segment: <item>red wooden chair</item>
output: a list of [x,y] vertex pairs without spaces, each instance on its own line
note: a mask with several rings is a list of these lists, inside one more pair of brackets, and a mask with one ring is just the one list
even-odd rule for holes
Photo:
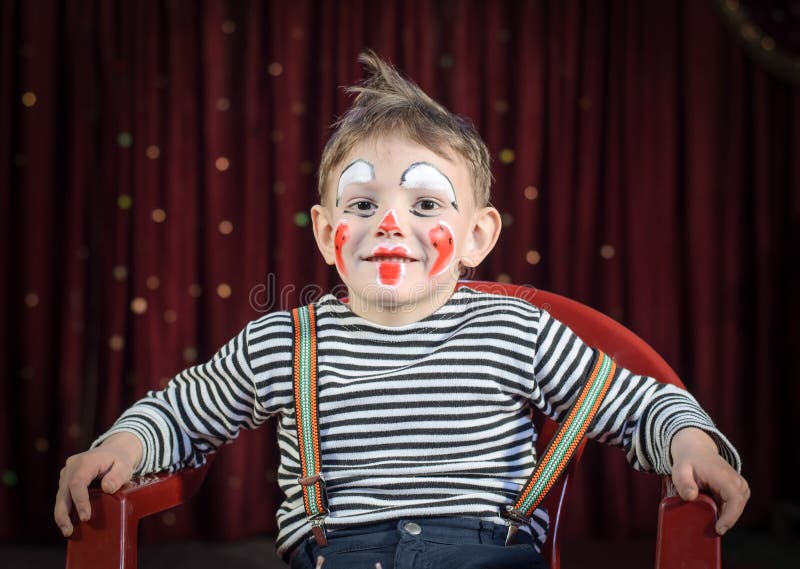
[[[73,534],[67,541],[66,568],[71,569],[117,567],[121,569],[135,569],[137,565],[137,526],[141,518],[182,504],[194,495],[204,479],[209,466],[210,461],[202,467],[171,474],[156,474],[137,478],[111,496],[98,489],[91,489],[92,516],[89,522],[76,522]],[[619,364],[631,370],[683,388],[683,384],[667,363],[644,341],[619,323],[590,307],[556,294],[525,286],[482,281],[466,281],[459,284],[483,291],[519,297],[550,312],[553,316],[566,324],[589,345],[602,349]],[[655,562],[656,569],[678,569],[688,567],[700,569],[719,569],[721,565],[720,540],[714,529],[718,506],[709,496],[702,494],[694,502],[684,502],[675,492],[669,477],[664,477],[664,494],[658,510],[658,528]],[[568,490],[584,447],[584,440],[558,484],[553,488],[543,504],[550,511],[551,525],[544,553],[553,569],[560,569],[559,532]],[[539,436],[538,449],[540,454],[558,427],[553,421],[545,419]]]

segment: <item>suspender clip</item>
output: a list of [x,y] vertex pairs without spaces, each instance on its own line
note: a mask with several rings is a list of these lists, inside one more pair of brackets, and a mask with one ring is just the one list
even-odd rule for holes
[[326,512],[310,518],[309,519],[313,536],[316,542],[319,547],[326,547],[328,544],[325,526],[325,522]]
[[512,545],[521,525],[528,523],[528,519],[521,511],[510,506],[506,506],[505,512],[501,512],[501,515],[505,520],[508,527],[508,532],[506,538],[505,545],[508,546]]

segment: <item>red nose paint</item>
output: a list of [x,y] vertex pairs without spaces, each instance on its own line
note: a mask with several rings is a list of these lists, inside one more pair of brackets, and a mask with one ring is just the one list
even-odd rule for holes
[[379,282],[384,285],[391,286],[395,286],[400,282],[402,274],[402,263],[398,262],[381,262],[379,265]]
[[340,223],[336,230],[334,238],[335,258],[336,266],[340,274],[346,276],[347,274],[342,252],[343,247],[350,237],[350,230],[346,223]]
[[438,255],[428,276],[434,277],[442,273],[450,264],[453,258],[454,246],[454,237],[452,231],[448,225],[441,222],[429,232],[429,237],[433,246],[437,251]]
[[398,231],[400,230],[395,210],[393,208],[385,215],[380,224],[378,228],[385,232]]

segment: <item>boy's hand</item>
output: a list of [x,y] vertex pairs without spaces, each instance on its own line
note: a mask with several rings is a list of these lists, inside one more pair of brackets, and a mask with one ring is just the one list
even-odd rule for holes
[[88,491],[88,486],[96,479],[101,479],[101,489],[107,493],[113,493],[131,479],[134,468],[140,460],[143,452],[141,443],[135,435],[124,431],[111,436],[97,448],[69,457],[60,474],[59,487],[56,497],[54,512],[54,520],[66,538],[74,532],[70,514],[73,503],[81,521],[88,521],[91,516],[91,508]]
[[674,436],[671,446],[671,454],[673,459],[672,480],[679,494],[684,500],[691,501],[695,499],[701,489],[709,490],[722,509],[716,525],[717,534],[722,535],[735,524],[743,511],[744,507],[750,496],[750,491],[747,481],[719,455],[715,442],[709,435],[700,429],[690,427],[682,429]]

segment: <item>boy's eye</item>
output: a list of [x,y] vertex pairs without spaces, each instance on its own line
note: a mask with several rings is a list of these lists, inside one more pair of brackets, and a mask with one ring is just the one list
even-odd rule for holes
[[440,204],[436,200],[430,199],[421,199],[415,203],[412,213],[419,215],[427,215],[436,213],[440,208]]
[[348,205],[346,210],[356,214],[364,216],[373,214],[377,206],[369,200],[357,200]]

